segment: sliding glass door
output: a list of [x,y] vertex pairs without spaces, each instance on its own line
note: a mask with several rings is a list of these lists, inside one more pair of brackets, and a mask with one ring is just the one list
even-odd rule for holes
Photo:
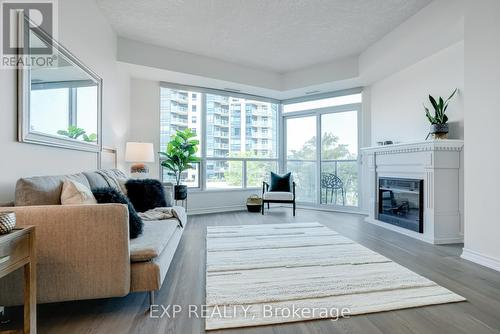
[[358,121],[361,105],[356,103],[343,106],[337,106],[307,110],[287,114],[283,116],[284,120],[285,171],[292,173],[297,185],[297,201],[308,205],[344,208],[350,207],[356,209],[359,205],[359,183],[358,176],[359,172],[358,153],[359,130]]

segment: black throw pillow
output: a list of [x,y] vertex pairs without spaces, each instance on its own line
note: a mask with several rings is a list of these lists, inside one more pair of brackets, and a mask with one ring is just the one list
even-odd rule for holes
[[275,173],[271,172],[271,177],[269,191],[272,192],[290,192],[291,190],[290,186],[291,176],[291,172],[288,173],[284,175],[279,175]]
[[141,234],[143,230],[143,221],[138,215],[132,204],[125,195],[113,188],[97,188],[92,190],[93,194],[96,199],[98,203],[115,203],[126,204],[128,208],[129,214],[129,235],[131,239],[137,238]]
[[160,181],[152,179],[131,179],[127,181],[125,185],[127,189],[127,195],[134,207],[139,212],[144,212],[159,207],[167,207],[163,186]]

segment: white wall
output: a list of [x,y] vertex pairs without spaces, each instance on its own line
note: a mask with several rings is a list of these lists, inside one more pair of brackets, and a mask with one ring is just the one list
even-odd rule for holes
[[463,257],[490,267],[500,270],[500,222],[498,216],[500,180],[499,166],[500,162],[499,146],[500,142],[500,132],[496,129],[500,123],[500,102],[498,95],[500,88],[500,45],[497,37],[500,30],[500,1],[496,0],[469,1],[466,8],[465,59],[465,81],[467,89],[467,96],[465,102],[465,117],[466,121],[465,136],[466,143],[465,160],[465,244]]
[[423,140],[428,133],[429,125],[422,103],[430,107],[428,95],[448,97],[456,87],[460,90],[450,104],[447,113],[450,119],[450,138],[457,139],[463,139],[463,109],[464,73],[464,45],[462,41],[416,63],[382,80],[375,83],[371,86],[371,125],[372,146],[378,141],[391,140],[398,142],[402,142],[414,140]]
[[[116,36],[104,18],[93,0],[65,0],[59,2],[59,41],[91,69],[103,78],[103,145],[118,148],[119,158],[123,157],[125,139],[128,134],[130,114],[129,109],[129,77],[119,70],[116,63]],[[16,72],[12,70],[0,70],[0,203],[11,201],[14,197],[14,187],[17,179],[24,176],[58,174],[72,173],[96,168],[96,154],[42,146],[17,142],[17,103]]]
[[[160,112],[160,85],[158,81],[147,80],[132,78],[130,83],[131,91],[130,101],[131,115],[131,127],[128,141],[132,141],[153,143],[155,152],[159,152],[160,136],[159,128]],[[159,178],[159,164],[157,160],[156,162],[147,164],[150,169],[150,177]],[[154,156],[158,159],[158,153]]]

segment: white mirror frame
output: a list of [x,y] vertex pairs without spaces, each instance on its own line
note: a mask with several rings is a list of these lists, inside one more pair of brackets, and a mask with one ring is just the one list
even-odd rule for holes
[[[86,73],[91,79],[97,83],[97,133],[97,141],[93,143],[85,142],[76,140],[38,132],[30,131],[30,104],[31,82],[31,70],[29,66],[20,66],[18,70],[18,141],[21,142],[84,151],[100,153],[102,149],[102,79],[78,59],[58,42],[42,31],[36,36],[48,43],[52,43],[53,48],[61,54],[71,63]],[[20,12],[18,19],[18,32],[19,45],[24,45],[29,48],[29,20]]]

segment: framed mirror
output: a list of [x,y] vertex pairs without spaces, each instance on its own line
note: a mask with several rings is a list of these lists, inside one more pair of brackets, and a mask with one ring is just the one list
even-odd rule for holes
[[[101,152],[101,115],[102,79],[80,61],[69,51],[42,30],[33,28],[26,16],[20,14],[18,28],[20,51],[24,55],[36,60],[19,68],[18,72],[19,96],[18,107],[19,141],[86,151]],[[37,50],[51,49],[51,54],[40,55]]]

